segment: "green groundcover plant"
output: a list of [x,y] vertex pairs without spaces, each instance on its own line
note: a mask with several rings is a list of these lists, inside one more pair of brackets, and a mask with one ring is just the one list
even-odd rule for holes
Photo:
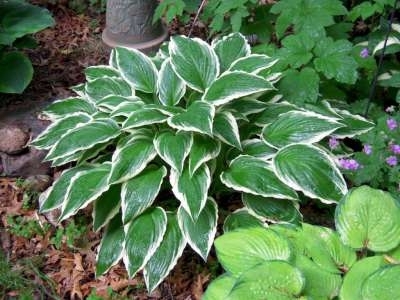
[[400,280],[400,204],[388,193],[365,186],[351,190],[336,208],[335,221],[337,231],[327,228],[304,223],[300,226],[285,225],[257,226],[248,223],[245,216],[240,217],[241,222],[231,223],[228,219],[224,226],[226,233],[214,240],[218,260],[227,272],[211,283],[203,297],[204,300],[233,299],[337,299],[345,300],[370,299],[391,300],[400,298],[399,284]]
[[93,203],[93,226],[96,231],[106,227],[98,252],[96,275],[101,275],[122,258],[131,278],[142,269],[147,287],[151,292],[172,269],[187,244],[205,260],[211,248],[217,228],[218,202],[225,199],[216,197],[227,191],[241,192],[244,205],[262,219],[298,223],[302,221],[298,208],[301,195],[327,203],[337,203],[347,192],[346,184],[330,151],[317,143],[328,136],[349,137],[370,130],[374,125],[361,117],[343,110],[333,109],[326,100],[305,110],[269,95],[280,75],[266,72],[277,60],[265,55],[252,54],[245,38],[238,32],[214,41],[210,45],[199,39],[180,36],[173,36],[167,47],[151,59],[138,51],[125,48],[117,48],[112,51],[109,65],[90,67],[85,71],[87,82],[74,88],[79,96],[54,102],[44,113],[54,121],[32,144],[37,148],[49,150],[46,159],[56,166],[74,162],[74,167],[64,171],[58,180],[41,197],[41,212],[57,208],[61,210],[60,221],[67,219],[89,204]]

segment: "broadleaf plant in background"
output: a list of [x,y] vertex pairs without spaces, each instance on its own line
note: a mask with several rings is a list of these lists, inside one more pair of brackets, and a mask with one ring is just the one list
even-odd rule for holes
[[117,48],[112,51],[108,66],[89,67],[86,71],[87,82],[74,88],[79,96],[53,102],[44,113],[54,122],[31,143],[38,148],[49,150],[46,159],[56,166],[73,163],[73,167],[64,171],[59,178],[41,197],[41,212],[57,208],[61,210],[60,222],[93,202],[94,229],[106,228],[99,250],[97,276],[105,272],[122,258],[131,277],[143,269],[147,287],[150,292],[168,275],[187,244],[206,261],[216,233],[219,195],[236,192],[242,193],[244,206],[243,211],[234,213],[233,217],[247,216],[247,222],[256,223],[267,221],[300,223],[302,218],[299,209],[299,193],[326,203],[337,203],[347,192],[346,184],[330,152],[317,143],[338,131],[343,136],[351,136],[372,128],[373,124],[364,119],[333,108],[325,100],[311,110],[306,110],[283,101],[267,101],[268,93],[275,89],[273,84],[279,76],[267,72],[277,60],[264,55],[253,55],[243,34],[234,33],[208,44],[199,39],[180,36],[171,37],[167,51],[160,50],[157,56],[150,58],[135,49]]

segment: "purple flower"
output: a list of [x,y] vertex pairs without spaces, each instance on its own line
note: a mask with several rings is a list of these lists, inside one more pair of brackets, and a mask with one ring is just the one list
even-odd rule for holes
[[400,145],[395,144],[391,144],[390,147],[391,151],[395,154],[400,154]]
[[390,129],[388,130],[393,130],[397,128],[398,126],[396,120],[392,118],[388,118],[390,119],[387,119],[386,123],[388,128]]
[[363,48],[360,52],[360,57],[365,58],[367,58],[369,56],[369,52],[367,48]]
[[366,143],[363,147],[363,151],[366,155],[370,155],[372,153],[372,149],[371,145],[367,144]]
[[360,166],[358,162],[356,160],[352,159],[339,159],[339,164],[341,168],[348,170],[357,170]]
[[397,157],[395,156],[390,156],[386,158],[386,163],[390,166],[396,166],[397,164]]
[[332,137],[329,140],[329,146],[331,150],[332,148],[332,150],[337,148],[339,144],[339,142],[336,138]]

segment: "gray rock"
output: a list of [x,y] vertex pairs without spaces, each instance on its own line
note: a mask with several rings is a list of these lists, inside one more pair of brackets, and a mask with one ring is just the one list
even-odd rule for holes
[[30,137],[28,132],[24,130],[18,126],[12,125],[7,125],[0,128],[0,151],[8,154],[12,155],[20,153],[25,149]]

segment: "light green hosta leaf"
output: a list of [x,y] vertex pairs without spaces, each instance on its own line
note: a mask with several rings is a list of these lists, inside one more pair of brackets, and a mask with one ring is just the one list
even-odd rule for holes
[[283,183],[278,178],[274,173],[271,166],[263,160],[246,155],[238,157],[232,161],[228,169],[222,173],[220,177],[222,182],[227,186],[232,188],[235,190],[256,195],[260,195],[266,197],[270,197],[282,199],[291,199],[296,200],[298,197],[295,191],[294,191]]
[[268,103],[267,106],[263,112],[256,116],[255,120],[254,118],[254,123],[258,126],[263,127],[267,124],[271,123],[272,122],[281,114],[286,113],[292,111],[296,111],[300,109],[294,105],[287,102],[282,102],[280,103]]
[[246,228],[230,231],[217,238],[214,243],[218,259],[224,269],[234,275],[240,275],[258,265],[271,260],[281,260],[288,261],[291,257],[291,249],[287,239],[271,230],[261,227],[254,227],[250,228]]
[[176,264],[178,260],[181,256],[186,245],[186,241],[179,227],[176,215],[171,213],[167,214],[167,227],[162,242],[153,255],[144,267],[144,276],[147,288],[150,294],[154,290],[169,273]]
[[206,261],[209,252],[213,243],[217,228],[218,209],[216,202],[212,198],[208,198],[207,202],[199,215],[195,221],[191,217],[181,205],[178,211],[178,220],[179,226],[182,232],[192,249],[202,257]]
[[141,126],[150,125],[158,123],[162,123],[166,121],[168,119],[168,115],[167,115],[163,113],[159,110],[155,108],[149,108],[145,106],[142,108],[131,112],[131,113],[128,117],[128,118],[123,124],[123,129],[127,129],[141,127]]
[[295,190],[302,191],[306,196],[319,199],[325,203],[334,203],[339,201],[347,192],[347,187],[344,179],[331,157],[318,147],[312,145],[298,144],[293,144],[280,149],[273,159],[273,164],[275,172],[279,179]]
[[127,141],[122,142],[118,145],[116,150],[113,154],[112,159],[112,168],[109,180],[110,183],[114,183],[121,182],[125,181],[135,176],[141,172],[147,165],[151,161],[156,157],[157,153],[155,149],[151,140],[140,138],[138,139],[134,138]]
[[240,140],[239,131],[238,125],[235,118],[231,113],[227,111],[217,112],[214,118],[213,127],[213,134],[223,142],[227,144],[235,147],[240,150],[242,149]]
[[242,208],[237,210],[230,214],[226,218],[223,225],[223,231],[226,232],[241,228],[261,227],[265,226],[262,220],[249,213],[249,212],[246,208]]
[[236,278],[226,273],[211,281],[202,297],[203,300],[204,300],[230,299],[228,297],[236,282]]
[[233,71],[231,72],[226,72],[223,74],[209,86],[206,91],[202,98],[202,100],[206,101],[214,105],[220,105],[225,104],[235,99],[253,94],[270,90],[273,90],[274,88],[270,82],[261,77],[254,74],[250,74],[242,71]]
[[132,85],[136,89],[148,93],[156,93],[156,85],[158,73],[156,68],[154,64],[149,57],[144,54],[138,50],[130,48],[117,47],[115,50],[118,68],[123,78]]
[[221,144],[216,140],[204,135],[195,134],[193,138],[193,143],[190,151],[189,162],[189,170],[191,177],[197,169],[201,167],[201,165],[207,162],[212,159],[216,158],[219,154],[221,149]]
[[85,69],[84,74],[85,72],[86,80],[88,81],[92,81],[98,78],[105,77],[120,77],[119,71],[110,66],[104,65],[99,65],[97,66],[91,66]]
[[192,175],[190,173],[188,167],[185,167],[181,173],[177,172],[175,169],[171,169],[170,176],[170,181],[174,195],[181,203],[181,205],[191,217],[195,222],[199,216],[205,205],[207,200],[208,190],[210,186],[211,182],[211,177],[209,169],[205,163]]
[[173,106],[178,104],[180,100],[184,95],[186,90],[186,86],[183,80],[177,76],[173,69],[171,65],[170,59],[166,59],[161,66],[157,86],[158,84],[158,93],[160,102],[164,105],[169,106]]
[[248,56],[240,58],[233,62],[229,69],[229,71],[244,71],[244,72],[256,74],[263,70],[267,69],[273,66],[278,60],[265,55],[259,54],[252,54]]
[[160,169],[148,168],[135,177],[123,183],[122,186],[121,196],[122,200],[122,218],[124,225],[139,215],[145,210],[152,205],[160,190],[163,180],[167,173],[167,169],[163,165]]
[[47,107],[42,113],[52,119],[56,119],[65,117],[75,113],[81,112],[86,113],[90,115],[96,112],[96,107],[91,103],[82,98],[67,98],[67,99],[55,101]]
[[193,137],[191,133],[183,132],[179,132],[175,133],[170,131],[159,133],[159,135],[154,139],[154,146],[159,156],[169,165],[180,173],[183,169],[184,163],[186,158],[190,153],[193,142]]
[[350,138],[367,132],[376,126],[375,124],[358,115],[355,115],[343,110],[337,110],[341,118],[339,122],[347,126],[340,128],[333,133],[333,135],[339,138],[346,138],[346,137]]
[[169,119],[168,118],[168,123],[170,126],[179,130],[188,131],[193,131],[212,136],[212,125],[215,113],[215,109],[214,106],[206,102],[196,101],[191,104],[185,112],[177,114]]
[[149,209],[125,226],[125,245],[124,247],[125,251],[123,259],[130,278],[134,277],[137,272],[144,267],[160,245],[167,228],[167,216],[164,210],[159,207]]
[[291,111],[278,116],[275,121],[267,125],[263,128],[262,135],[263,140],[268,144],[279,149],[287,145],[298,143],[312,144],[320,141],[324,138],[329,135],[337,129],[344,126],[335,119],[327,117],[311,112],[295,111]]
[[110,268],[119,262],[123,255],[123,244],[125,236],[121,220],[120,215],[117,215],[110,221],[104,234],[103,234],[101,242],[98,248],[98,253],[96,259],[96,278],[103,274],[107,272]]
[[358,188],[353,189],[339,205],[336,210],[335,221],[337,230],[345,244],[347,244],[356,249],[367,248],[373,251],[377,251],[382,252],[391,250],[400,244],[400,209],[396,201],[389,193],[371,188],[367,186],[363,186]]
[[221,72],[228,70],[232,63],[238,59],[250,55],[251,51],[250,45],[248,43],[245,37],[241,33],[235,32],[221,38],[221,39],[213,41],[212,46],[214,50],[218,57],[220,64],[221,68]]
[[134,92],[131,88],[128,83],[123,80],[118,78],[108,77],[102,77],[86,83],[85,87],[85,91],[90,100],[96,103],[102,99],[107,96],[113,95],[117,95],[125,97],[133,96]]
[[[376,271],[386,264],[385,263],[383,256],[373,256],[364,258],[356,262],[346,274],[344,277],[342,286],[340,292],[340,299],[345,300],[364,299],[361,294],[363,285],[367,278]],[[377,298],[370,298],[373,299],[382,299],[379,297]]]
[[249,210],[253,212],[257,215],[261,217],[266,219],[271,222],[286,222],[294,224],[298,224],[302,221],[302,216],[298,209],[298,205],[294,202],[289,200],[281,199],[265,198],[265,197],[242,193],[242,200],[244,204]]
[[[121,204],[121,185],[113,185],[97,199],[95,201],[93,207],[93,230],[97,231],[108,223],[113,218],[118,214]],[[121,215],[117,218],[121,219]]]
[[108,119],[99,120],[93,121],[80,125],[69,131],[59,139],[59,140],[48,153],[45,159],[50,160],[70,155],[78,151],[89,149],[97,144],[106,142],[120,135],[120,130],[117,124],[113,120]]
[[108,178],[111,168],[111,164],[103,164],[91,169],[79,172],[75,176],[71,178],[71,182],[66,192],[65,190],[66,195],[61,208],[61,214],[58,221],[62,221],[75,214],[78,210],[86,207],[90,203],[98,198],[101,194],[109,189]]
[[200,92],[204,92],[211,84],[215,80],[219,73],[219,66],[218,57],[210,46],[205,42],[200,39],[196,38],[191,39],[183,36],[173,36],[169,44],[169,50],[172,66],[176,74],[191,88]]
[[386,300],[399,299],[400,297],[399,281],[400,277],[400,265],[392,265],[381,268],[369,276],[364,282],[361,292],[363,299],[375,299]]
[[76,127],[81,124],[88,123],[92,118],[88,115],[84,113],[73,113],[66,117],[58,120],[50,125],[40,134],[36,138],[32,143],[30,144],[39,149],[48,149],[59,141],[62,136],[68,133],[68,131]]

